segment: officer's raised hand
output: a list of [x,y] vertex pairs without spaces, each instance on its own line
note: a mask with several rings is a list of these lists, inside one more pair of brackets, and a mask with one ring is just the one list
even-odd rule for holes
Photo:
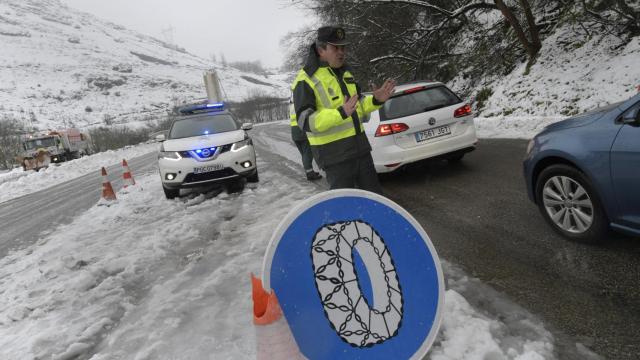
[[346,116],[349,117],[355,110],[357,105],[358,97],[357,95],[349,97],[348,97],[345,102],[342,106],[342,108]]
[[381,87],[373,91],[373,95],[378,102],[382,103],[389,99],[395,88],[396,84],[395,80],[391,79],[387,79]]

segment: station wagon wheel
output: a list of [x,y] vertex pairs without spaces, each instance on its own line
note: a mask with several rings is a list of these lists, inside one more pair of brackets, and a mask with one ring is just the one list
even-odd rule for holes
[[588,243],[596,243],[605,239],[608,229],[608,222],[602,205],[588,178],[580,171],[570,166],[557,164],[548,167],[541,172],[536,184],[536,197],[540,211],[545,219],[557,232],[566,237],[578,241]]

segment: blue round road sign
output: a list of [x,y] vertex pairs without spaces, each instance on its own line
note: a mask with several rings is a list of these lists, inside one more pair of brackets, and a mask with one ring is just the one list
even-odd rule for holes
[[310,359],[420,359],[426,354],[434,340],[441,321],[444,292],[444,282],[440,263],[435,250],[424,230],[409,213],[387,198],[363,190],[345,189],[325,192],[304,201],[291,211],[279,225],[269,243],[263,265],[263,282],[266,289],[274,289],[286,319],[303,355]]

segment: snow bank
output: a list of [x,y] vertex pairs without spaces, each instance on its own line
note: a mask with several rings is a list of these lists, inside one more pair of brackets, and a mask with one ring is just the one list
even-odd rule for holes
[[[210,193],[169,201],[164,198],[158,176],[152,175],[138,177],[136,186],[118,194],[118,201],[109,206],[95,206],[69,224],[61,226],[32,247],[12,253],[0,260],[0,358],[91,358],[95,360],[127,358],[136,359],[200,359],[213,357],[223,359],[255,359],[255,337],[252,323],[249,272],[259,274],[262,258],[272,231],[293,205],[318,191],[316,187],[268,170],[261,172],[261,184],[246,188],[242,194]],[[553,358],[553,337],[530,315],[520,309],[516,312],[526,326],[515,327],[499,318],[510,319],[514,316],[484,314],[469,303],[462,294],[469,285],[468,280],[445,265],[445,274],[449,273],[443,326],[430,355],[432,359],[508,359],[529,360]]]

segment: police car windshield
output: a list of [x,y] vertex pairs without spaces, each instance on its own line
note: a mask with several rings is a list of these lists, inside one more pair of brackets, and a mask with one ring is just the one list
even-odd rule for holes
[[234,131],[239,129],[238,123],[228,114],[218,114],[214,115],[210,114],[195,115],[180,119],[175,121],[169,133],[169,139],[174,139],[205,135],[216,134],[225,132]]
[[29,140],[25,142],[25,146],[26,150],[29,150],[39,148],[44,148],[57,145],[56,144],[55,139],[52,137],[49,137],[45,138]]

